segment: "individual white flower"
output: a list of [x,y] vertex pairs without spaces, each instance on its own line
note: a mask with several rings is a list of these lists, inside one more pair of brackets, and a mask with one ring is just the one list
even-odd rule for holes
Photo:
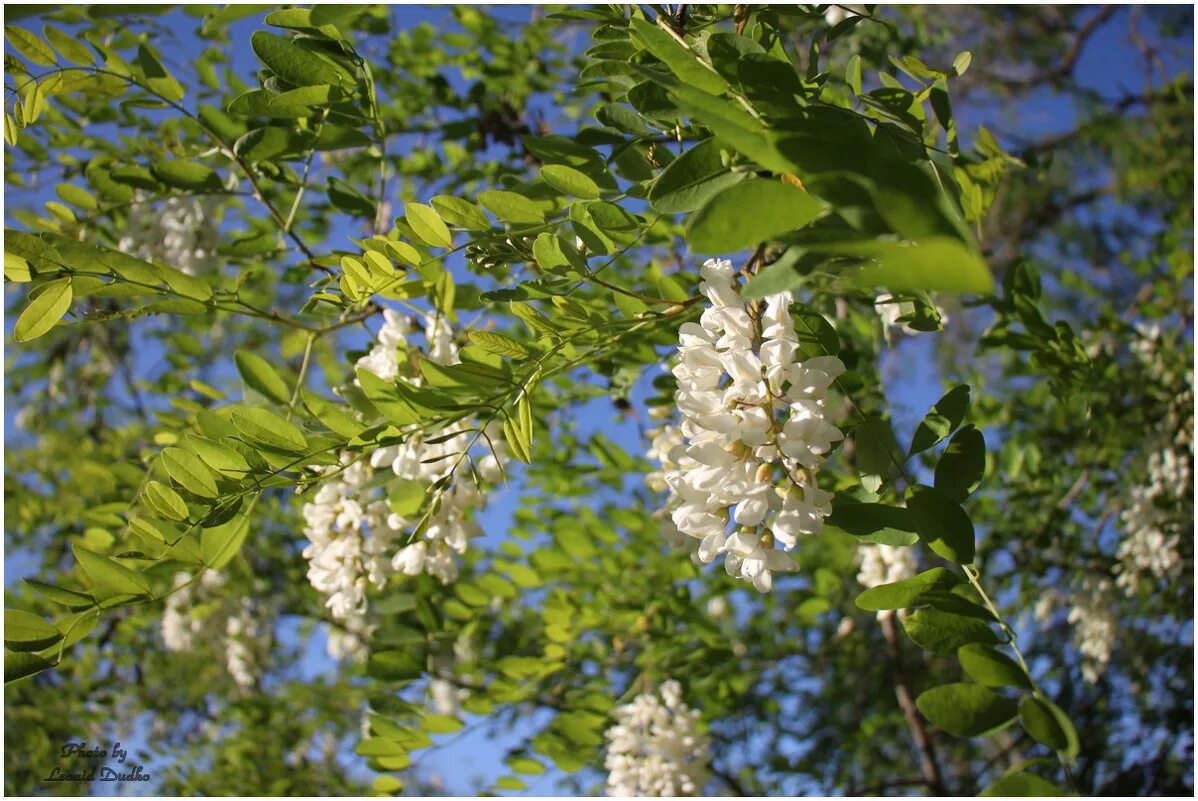
[[1118,618],[1111,608],[1114,598],[1114,592],[1110,580],[1086,578],[1079,590],[1072,595],[1068,621],[1074,628],[1074,640],[1083,657],[1082,673],[1085,679],[1092,683],[1096,682],[1109,664],[1119,630]]
[[669,679],[661,685],[659,694],[641,692],[630,703],[614,709],[616,723],[605,732],[608,744],[605,766],[608,771],[607,792],[608,796],[676,796],[701,794],[708,778],[709,740],[698,729],[700,714],[682,702],[680,684]]
[[825,404],[829,389],[844,369],[839,359],[827,356],[800,360],[799,337],[789,310],[790,294],[774,294],[761,303],[743,300],[730,261],[709,259],[703,266],[700,290],[713,304],[702,312],[700,322],[681,325],[677,359],[671,371],[679,384],[674,398],[683,418],[675,430],[668,426],[657,432],[648,456],[661,463],[662,469],[648,477],[651,490],[663,483],[670,489],[670,516],[678,530],[700,541],[697,554],[704,563],[723,555],[728,572],[765,592],[772,588],[774,572],[797,570],[797,563],[785,552],[795,547],[799,534],[818,534],[830,510],[831,494],[818,488],[815,478],[828,452],[843,436],[829,420]]
[[141,259],[161,263],[192,275],[214,270],[220,265],[216,250],[221,241],[217,216],[220,205],[220,197],[170,197],[155,208],[145,193],[138,191],[128,210],[126,229],[118,241],[118,250]]
[[719,619],[727,616],[730,610],[730,606],[725,596],[714,596],[707,602],[706,607],[707,614],[714,619]]

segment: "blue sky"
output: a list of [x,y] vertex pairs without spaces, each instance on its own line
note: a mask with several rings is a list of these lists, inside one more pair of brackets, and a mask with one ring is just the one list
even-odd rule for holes
[[[904,337],[883,359],[883,372],[899,441],[908,441],[916,423],[945,390],[932,353],[933,336]],[[478,775],[493,779],[508,772],[501,762],[505,750],[536,729],[526,720],[522,729],[491,740],[484,726],[462,735],[436,739],[453,742],[420,756],[419,763],[426,771],[440,774],[449,793],[469,793],[475,788],[470,780]],[[1014,107],[957,105],[956,112],[964,143],[980,123],[1001,131],[1017,129],[1022,137],[1032,139],[1070,128],[1074,122],[1072,105],[1047,93]],[[1110,97],[1141,91],[1143,78],[1139,70],[1127,70],[1127,64],[1140,57],[1127,39],[1123,8],[1112,23],[1100,31],[1084,52],[1076,68],[1084,83]],[[590,404],[575,417],[583,423],[583,434],[599,430],[632,453],[645,449],[636,420],[620,415],[611,403],[602,399]],[[487,533],[484,544],[491,547],[502,541],[521,492],[518,484],[494,494],[480,522]],[[246,45],[251,32],[260,28],[260,14],[234,23],[230,32],[233,69],[248,80],[258,65]],[[183,65],[203,47],[188,35],[195,22],[178,11],[162,20],[177,31],[179,50],[170,49],[172,65]],[[448,8],[405,7],[392,10],[405,27],[427,21],[438,26],[451,24]],[[324,654],[323,637],[314,637],[302,667],[309,676],[333,668]],[[7,585],[29,571],[29,564],[19,551],[10,551],[5,557],[5,581]],[[160,353],[147,343],[142,351],[138,374],[159,368]],[[530,779],[530,793],[552,793],[557,776],[552,770],[544,777]],[[528,6],[491,7],[491,12],[512,20],[527,18]],[[17,434],[11,422],[18,405],[6,394],[5,436]],[[53,186],[22,196],[39,203],[53,196]],[[548,102],[540,102],[538,110],[552,123],[557,121],[557,110]],[[452,266],[463,281],[479,282],[477,278],[468,277],[459,259]],[[646,397],[647,375],[634,394],[634,403]],[[1167,65],[1175,72],[1189,68],[1189,61]],[[294,627],[286,625],[282,637],[294,642]],[[336,232],[333,242],[344,243],[349,230]],[[230,371],[226,376],[236,393],[235,375]],[[349,344],[362,345],[367,341],[361,334]],[[974,65],[986,57],[983,53],[974,53]],[[952,336],[951,320],[946,335]],[[575,39],[578,47],[588,43]],[[460,86],[461,78],[451,77]]]

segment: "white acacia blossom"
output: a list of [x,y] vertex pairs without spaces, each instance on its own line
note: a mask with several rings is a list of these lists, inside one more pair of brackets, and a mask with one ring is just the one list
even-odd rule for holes
[[682,700],[680,684],[669,679],[660,686],[660,694],[641,693],[632,702],[614,709],[616,723],[605,732],[608,743],[605,766],[608,771],[607,792],[608,796],[675,796],[700,794],[707,780],[709,759],[708,754],[709,740],[698,731],[699,711],[690,709]]
[[127,227],[118,241],[118,250],[136,257],[170,266],[192,275],[213,270],[218,266],[217,248],[221,241],[217,216],[221,197],[170,197],[155,207],[144,193],[139,191],[129,209]]
[[818,534],[830,509],[831,494],[817,487],[817,473],[831,447],[843,436],[827,418],[825,403],[829,387],[845,368],[837,357],[827,356],[799,360],[799,339],[789,312],[790,293],[769,296],[762,304],[743,300],[729,260],[710,260],[703,265],[701,291],[711,302],[698,323],[685,323],[680,329],[679,359],[672,371],[678,384],[675,400],[682,414],[681,442],[671,448],[663,463],[674,466],[666,475],[673,521],[681,532],[700,540],[698,557],[708,563],[723,553],[728,574],[750,582],[762,593],[772,589],[772,572],[797,570],[797,564],[784,550],[794,549],[799,534]]
[[1074,626],[1074,641],[1083,657],[1082,671],[1085,679],[1092,683],[1096,682],[1109,664],[1118,633],[1119,620],[1111,608],[1114,597],[1114,591],[1110,580],[1086,578],[1080,589],[1072,594],[1068,622]]
[[[317,472],[331,477],[321,484],[313,500],[302,507],[306,525],[304,532],[310,542],[302,554],[309,561],[308,578],[313,587],[328,596],[326,604],[335,620],[360,622],[367,609],[366,591],[369,583],[380,589],[386,584],[389,564],[388,553],[394,540],[401,532],[388,525],[389,508],[385,500],[363,487],[374,474],[363,458],[345,465],[318,467]],[[350,462],[353,456],[345,452],[342,462]]]
[[1140,472],[1144,480],[1127,488],[1120,520],[1123,537],[1116,554],[1119,560],[1117,583],[1129,595],[1134,594],[1143,582],[1170,582],[1181,576],[1184,568],[1180,547],[1184,537],[1192,537],[1193,457],[1192,435],[1193,425],[1192,374],[1183,369],[1181,376],[1167,369],[1161,354],[1161,331],[1159,326],[1139,328],[1139,335],[1132,343],[1132,352],[1147,365],[1149,374],[1172,398],[1168,412],[1150,435],[1148,441],[1149,454]]
[[261,638],[261,632],[251,604],[248,599],[242,599],[237,613],[226,618],[225,634],[226,666],[227,670],[237,684],[244,689],[255,686],[261,674],[261,668],[256,651]]
[[[448,584],[458,577],[458,557],[466,551],[469,540],[483,533],[471,515],[485,504],[484,490],[475,479],[475,471],[462,468],[472,444],[488,443],[487,454],[472,460],[478,476],[485,484],[500,481],[506,453],[499,424],[488,424],[480,436],[471,420],[461,421],[428,437],[418,430],[401,443],[380,448],[365,456],[342,455],[342,465],[320,468],[315,472],[323,478],[313,499],[302,508],[306,524],[304,531],[310,542],[302,554],[309,562],[308,577],[314,588],[328,596],[326,605],[341,628],[329,633],[327,649],[336,658],[359,655],[370,632],[366,620],[368,587],[383,588],[391,576],[429,574]],[[419,380],[401,375],[409,355],[408,335],[415,332],[409,319],[385,309],[383,325],[371,350],[356,363],[355,368],[368,370],[386,381],[406,381],[419,386]],[[384,468],[432,494],[429,503],[410,513],[398,514],[384,498],[384,488],[372,478]],[[427,360],[446,365],[460,363],[452,331],[443,316],[429,314],[424,331]],[[415,531],[421,532],[414,541],[409,540]]]
[[226,670],[240,687],[247,688],[254,686],[262,672],[265,654],[269,652],[266,642],[271,632],[259,622],[260,614],[247,598],[237,602],[221,598],[215,591],[225,584],[225,575],[212,570],[204,572],[198,583],[189,583],[191,576],[185,572],[175,573],[172,586],[183,587],[168,596],[161,624],[162,637],[167,650],[173,652],[191,651],[199,645],[201,640],[209,640],[215,648],[224,649]]

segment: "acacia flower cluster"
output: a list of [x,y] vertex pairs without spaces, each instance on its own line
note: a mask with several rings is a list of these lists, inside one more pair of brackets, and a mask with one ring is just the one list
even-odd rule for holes
[[1145,481],[1128,487],[1120,520],[1123,536],[1117,552],[1119,561],[1117,583],[1130,596],[1147,580],[1170,582],[1178,578],[1184,570],[1180,549],[1183,538],[1192,531],[1193,463],[1193,405],[1192,374],[1185,369],[1180,376],[1167,368],[1161,352],[1161,332],[1158,326],[1141,329],[1132,346],[1133,352],[1146,364],[1150,376],[1167,394],[1170,400],[1168,411],[1149,438],[1150,451],[1142,471]]
[[701,290],[710,302],[698,322],[681,326],[677,365],[672,370],[678,384],[675,400],[682,414],[681,441],[670,449],[663,464],[664,479],[671,491],[671,518],[680,531],[699,540],[698,557],[708,563],[723,553],[728,573],[752,583],[762,593],[772,589],[772,572],[797,570],[797,563],[784,551],[794,548],[799,534],[818,534],[829,511],[832,494],[818,488],[817,475],[828,451],[843,435],[828,419],[825,406],[828,389],[845,368],[836,356],[800,359],[798,335],[789,311],[790,293],[772,295],[761,304],[743,299],[729,260],[710,260],[703,265]]
[[173,585],[182,588],[167,596],[161,628],[164,645],[170,652],[187,652],[197,647],[202,639],[211,639],[216,648],[224,649],[227,672],[241,688],[253,687],[262,673],[263,654],[270,650],[263,645],[268,633],[260,623],[248,599],[243,599],[232,608],[228,601],[219,600],[215,591],[225,584],[225,575],[211,570],[204,573],[198,583],[191,583],[191,576],[184,572],[175,573]]
[[156,208],[145,194],[139,191],[129,209],[127,226],[118,242],[118,249],[127,254],[175,268],[192,275],[212,270],[219,266],[217,248],[221,241],[216,213],[220,206],[220,197],[170,197]]
[[[471,470],[455,472],[466,451],[481,438],[468,419],[430,438],[417,431],[399,444],[382,447],[365,457],[342,454],[342,464],[315,469],[318,477],[324,477],[312,501],[304,505],[305,533],[310,542],[302,554],[309,562],[308,577],[314,588],[328,596],[327,607],[343,629],[329,632],[328,652],[336,657],[358,655],[370,629],[366,620],[368,587],[383,588],[392,574],[429,574],[448,584],[458,577],[457,558],[467,550],[468,541],[482,533],[471,514],[484,505],[484,493]],[[410,321],[389,309],[371,350],[355,365],[388,381],[418,381],[401,376],[402,360],[408,359]],[[416,511],[397,512],[384,497],[374,472],[385,468],[432,497]],[[447,365],[459,362],[452,331],[441,315],[430,315],[424,331],[428,360]],[[498,425],[491,425],[482,432],[491,445],[487,454],[474,461],[478,477],[487,484],[501,480],[505,451]],[[420,532],[416,541],[408,541],[415,530]]]
[[605,766],[608,771],[607,792],[609,796],[675,796],[700,794],[707,780],[709,759],[708,752],[709,740],[698,731],[699,711],[690,709],[682,700],[680,684],[669,679],[660,686],[660,694],[640,693],[629,703],[614,709],[616,723],[605,732],[608,743]]
[[1104,578],[1100,579],[1086,578],[1080,589],[1072,594],[1068,622],[1074,626],[1074,640],[1083,658],[1082,671],[1087,682],[1095,683],[1109,664],[1118,633],[1119,621],[1111,607],[1114,600],[1114,590],[1110,581]]

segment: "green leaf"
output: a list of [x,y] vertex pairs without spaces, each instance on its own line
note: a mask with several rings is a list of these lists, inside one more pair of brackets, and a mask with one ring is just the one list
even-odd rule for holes
[[240,549],[248,533],[252,504],[247,507],[246,511],[219,525],[202,529],[200,533],[200,550],[202,559],[211,569],[219,570],[229,563]]
[[422,717],[424,731],[433,734],[445,734],[457,732],[462,729],[463,725],[461,721],[451,716],[436,714],[427,714]]
[[39,651],[56,643],[63,638],[60,632],[40,617],[25,611],[6,609],[4,613],[4,644],[6,648],[16,651]]
[[886,420],[876,416],[872,416],[863,420],[855,426],[852,436],[855,446],[855,464],[861,474],[869,476],[887,476],[895,469],[896,462],[899,458],[899,448],[891,426]]
[[32,653],[6,651],[4,665],[4,682],[8,684],[51,668],[53,664],[44,658]]
[[1023,670],[1014,660],[992,647],[976,643],[960,647],[957,655],[965,673],[976,682],[987,687],[998,687],[1011,686],[1032,689],[1031,681]]
[[548,164],[541,167],[541,178],[548,184],[559,191],[571,196],[583,199],[598,199],[600,195],[599,187],[591,178],[579,171],[564,165]]
[[1001,729],[1013,720],[1018,710],[1015,703],[978,685],[963,683],[955,683],[932,688],[921,694],[916,700],[916,706],[929,721],[950,733],[962,737],[974,737]]
[[251,37],[251,46],[260,60],[281,79],[296,86],[306,86],[324,84],[341,85],[351,82],[349,76],[341,68],[296,44],[289,38],[262,31],[255,31]]
[[249,407],[235,407],[232,412],[232,422],[239,432],[253,441],[291,452],[302,452],[307,446],[307,441],[303,434],[297,427],[278,415],[265,409]]
[[18,318],[14,327],[14,339],[18,342],[26,342],[44,335],[58,323],[69,309],[73,298],[71,280],[68,276],[45,284]]
[[49,46],[33,33],[17,26],[6,25],[4,30],[6,38],[16,51],[35,64],[43,66],[56,66],[57,58],[54,52]]
[[212,168],[193,162],[181,160],[166,160],[151,164],[150,169],[155,178],[169,186],[192,191],[219,189],[222,185],[218,174]]
[[73,609],[85,608],[93,605],[94,599],[83,593],[61,587],[35,579],[23,578],[22,580],[35,591],[52,601],[66,606]]
[[865,289],[883,288],[898,292],[940,291],[944,292],[986,294],[994,290],[993,276],[980,256],[958,239],[945,236],[932,236],[917,242],[876,239],[850,242],[811,244],[810,249],[867,259],[869,263],[854,272],[846,274],[846,278],[855,286]]
[[998,642],[997,636],[985,621],[973,616],[956,614],[933,608],[922,608],[902,619],[904,628],[910,638],[920,647],[938,654],[954,655],[961,646],[973,643],[994,644]]
[[520,461],[526,464],[531,464],[530,442],[525,437],[520,425],[511,418],[505,418],[503,425],[503,433],[513,455]]
[[161,482],[150,480],[143,491],[143,500],[151,509],[164,517],[172,520],[181,521],[188,519],[189,511],[187,504],[175,491]]
[[242,378],[249,387],[269,399],[281,404],[289,403],[291,393],[286,383],[270,363],[263,358],[251,352],[240,350],[235,353],[235,360],[237,368]]
[[939,490],[958,502],[963,502],[979,486],[984,475],[986,462],[986,446],[982,433],[972,425],[967,425],[955,434],[938,461],[935,471],[934,486]]
[[719,95],[726,87],[726,82],[712,68],[700,61],[696,53],[680,43],[665,31],[641,18],[634,18],[630,20],[634,41],[668,66],[681,82],[705,92]]
[[424,665],[422,660],[418,660],[416,656],[405,651],[393,650],[372,652],[369,656],[367,663],[367,674],[373,678],[385,681],[398,681],[418,678],[424,671]]
[[655,210],[668,214],[690,212],[700,207],[718,192],[744,179],[744,173],[734,173],[724,165],[719,143],[715,138],[710,138],[689,149],[668,165],[652,185],[648,199]]
[[962,76],[966,71],[970,65],[972,56],[970,51],[963,51],[956,56],[953,62],[953,71],[956,76]]
[[417,203],[406,203],[405,208],[405,218],[419,239],[431,246],[445,248],[452,248],[452,236],[448,228],[436,211],[432,207]]
[[356,748],[356,753],[361,756],[372,757],[403,756],[408,752],[398,743],[385,737],[367,737],[359,742]]
[[322,423],[335,433],[348,438],[354,437],[363,430],[364,426],[335,404],[316,394],[303,389],[301,396],[305,407]]
[[862,76],[861,59],[859,54],[855,54],[849,58],[846,68],[846,82],[855,94],[860,97],[862,93]]
[[431,207],[448,223],[462,228],[469,231],[488,231],[492,228],[490,221],[475,204],[457,197],[446,195],[437,195],[430,200]]
[[210,439],[192,434],[187,434],[183,443],[198,456],[204,464],[222,475],[238,480],[243,479],[250,473],[251,467],[246,458],[232,448]]
[[867,589],[858,595],[855,602],[858,608],[868,611],[877,611],[909,608],[918,605],[921,599],[931,592],[939,590],[948,590],[960,584],[961,580],[956,574],[944,568],[936,567],[904,580]]
[[933,551],[945,559],[958,564],[972,564],[975,554],[975,532],[969,516],[953,498],[938,490],[922,485],[917,485],[908,490],[907,507],[921,537]]
[[182,100],[185,95],[184,87],[168,72],[154,53],[144,45],[140,45],[138,49],[138,65],[145,77],[146,83],[152,91],[169,101],[176,102]]
[[538,224],[544,222],[544,214],[530,199],[517,193],[503,190],[487,190],[479,193],[478,198],[480,204],[486,209],[494,214],[502,221],[519,224]]
[[76,544],[72,548],[74,555],[85,573],[89,577],[93,584],[120,594],[138,596],[150,594],[150,588],[146,578],[140,573],[130,569],[110,558],[94,552]]
[[1062,797],[1068,794],[1064,790],[1051,782],[1037,775],[1024,772],[1016,772],[1005,775],[980,792],[978,796],[987,797]]
[[74,37],[50,25],[44,25],[43,32],[46,38],[55,49],[68,60],[76,64],[84,66],[92,66],[95,62],[95,55],[93,51]]
[[961,425],[968,411],[970,403],[970,386],[962,384],[955,387],[940,398],[919,424],[914,434],[909,453],[913,455],[932,447],[948,436]]
[[391,511],[402,518],[410,518],[420,511],[429,495],[427,482],[413,479],[400,479],[389,485],[388,501]]
[[527,789],[527,784],[517,777],[508,775],[499,777],[495,783],[495,788],[502,790],[521,791]]
[[545,766],[540,762],[534,759],[527,757],[513,757],[506,762],[515,772],[530,775],[539,775],[545,773]]
[[178,447],[169,447],[164,449],[161,455],[162,461],[168,475],[182,487],[197,496],[210,499],[215,498],[219,495],[213,475],[193,452]]
[[490,331],[475,330],[468,333],[471,342],[488,352],[519,360],[527,359],[531,354],[528,349],[519,342],[505,335]]
[[895,546],[910,546],[919,540],[914,524],[906,509],[878,503],[861,503],[837,502],[834,507],[832,515],[827,519],[827,524],[835,527],[864,541]]
[[1020,703],[1019,709],[1020,721],[1025,730],[1037,741],[1056,751],[1065,752],[1072,759],[1077,755],[1078,739],[1075,729],[1064,712],[1052,702],[1031,696],[1026,696]]
[[824,212],[824,203],[802,189],[777,181],[761,179],[744,181],[723,189],[710,198],[705,205],[691,216],[686,232],[686,240],[695,251],[701,253],[731,253],[766,242],[806,226]]

